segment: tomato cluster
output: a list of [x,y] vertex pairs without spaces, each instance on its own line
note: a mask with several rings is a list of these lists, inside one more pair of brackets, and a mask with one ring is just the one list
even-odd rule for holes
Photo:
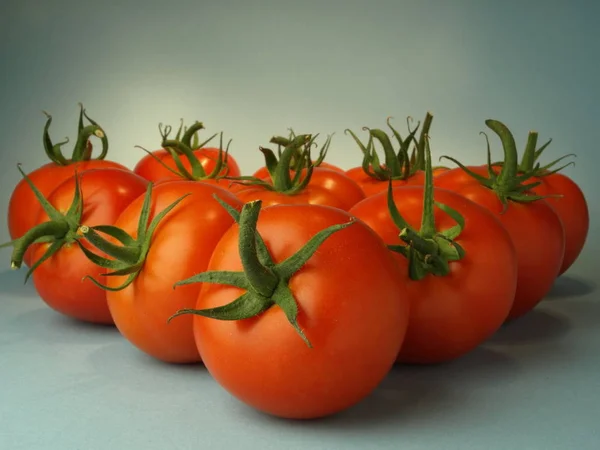
[[[160,127],[161,149],[149,152],[131,169],[107,159],[108,142],[105,131],[86,114],[82,106],[76,143],[69,159],[60,150],[68,141],[52,144],[49,115],[42,139],[50,162],[26,175],[13,191],[8,212],[12,268],[26,264],[40,298],[52,309],[77,320],[114,325],[125,339],[142,352],[170,364],[203,363],[219,385],[247,404],[266,413],[287,418],[316,418],[339,412],[368,397],[395,364],[436,364],[462,357],[486,341],[505,323],[525,315],[544,299],[556,279],[576,261],[586,240],[590,220],[586,200],[576,183],[549,164],[543,166],[538,162],[547,144],[537,148],[537,134],[531,131],[520,162],[515,139],[503,122],[486,120],[485,125],[501,140],[503,159],[492,163],[489,140],[487,162],[471,167],[445,155],[456,167],[433,167],[429,139],[431,113],[403,136],[387,121],[391,132],[366,128],[366,142],[347,129],[363,159],[347,170],[324,161],[332,139],[328,137],[313,158],[317,135],[274,136],[269,140],[277,149],[259,147],[265,165],[246,175],[221,139],[218,146],[207,146],[217,134],[200,143],[201,121],[180,129],[172,139],[170,127]],[[94,158],[91,138],[101,140],[102,152]]]

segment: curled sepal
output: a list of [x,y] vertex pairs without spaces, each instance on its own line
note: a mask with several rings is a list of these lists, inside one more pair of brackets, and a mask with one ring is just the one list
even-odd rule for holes
[[557,168],[555,166],[565,159],[571,157],[576,157],[576,155],[572,153],[564,155],[549,163],[542,166],[538,161],[545,149],[549,146],[553,139],[550,139],[539,148],[536,148],[537,145],[538,133],[534,131],[530,131],[525,149],[523,153],[521,162],[519,166],[519,171],[529,177],[535,177],[539,178],[551,175],[561,171],[570,165],[576,164],[572,161]]
[[[101,160],[106,157],[108,150],[108,139],[102,127],[95,121],[88,116],[82,104],[80,102],[80,113],[77,139],[72,153],[71,162],[78,162],[88,160],[91,158],[91,153],[89,144],[89,140],[93,135],[101,140],[102,148],[101,152],[95,159]],[[87,126],[83,126],[83,118],[85,117],[89,123]]]
[[[150,248],[152,237],[157,226],[165,217],[170,212],[184,199],[190,195],[188,194],[181,196],[156,215],[153,220],[149,222],[151,203],[151,197],[153,184],[149,183],[144,199],[138,223],[137,238],[133,237],[118,227],[102,225],[93,227],[83,225],[79,227],[78,232],[89,244],[112,259],[101,256],[86,248],[80,242],[80,247],[88,259],[99,266],[112,271],[100,274],[105,277],[128,275],[125,282],[118,287],[109,287],[101,283],[90,276],[85,276],[104,290],[117,291],[127,288],[134,281],[143,267]],[[119,243],[111,242],[102,236],[103,233],[112,238]]]
[[[411,227],[401,215],[394,201],[392,182],[388,186],[387,203],[390,217],[399,231],[399,238],[406,245],[388,245],[388,249],[404,256],[408,261],[408,267],[409,277],[413,280],[421,280],[429,274],[436,276],[446,276],[451,272],[450,262],[461,260],[465,255],[465,250],[454,240],[459,237],[465,226],[464,218],[459,212],[448,206],[434,200],[434,193],[431,158],[431,154],[427,137],[425,135],[425,152],[427,157],[425,164],[425,181],[423,195],[423,210],[420,230]],[[434,206],[436,206],[451,217],[456,222],[455,226],[445,230],[437,230],[434,218]],[[401,192],[403,188],[398,188],[397,192]]]
[[[299,307],[288,284],[291,277],[304,266],[323,242],[334,233],[343,229],[355,222],[354,218],[346,223],[331,226],[321,231],[314,236],[295,254],[280,263],[268,265],[263,261],[270,258],[265,247],[258,243],[263,241],[256,229],[262,203],[258,200],[245,203],[239,216],[230,210],[231,215],[237,219],[239,230],[238,249],[243,268],[241,272],[219,271],[207,271],[176,283],[174,287],[181,285],[199,282],[233,286],[247,291],[230,303],[215,308],[199,309],[183,309],[176,312],[169,320],[181,315],[193,314],[220,320],[242,320],[256,317],[274,305],[280,306],[290,324],[310,349],[312,344],[298,323]],[[263,255],[258,254],[262,251]]]

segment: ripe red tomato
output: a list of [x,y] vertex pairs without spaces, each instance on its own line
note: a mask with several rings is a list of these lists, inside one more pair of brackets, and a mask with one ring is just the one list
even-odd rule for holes
[[[409,306],[405,285],[399,281],[396,263],[381,239],[361,221],[353,221],[348,213],[338,209],[304,204],[267,207],[259,214],[257,228],[273,261],[261,260],[251,249],[255,234],[249,220],[243,220],[245,211],[256,219],[261,202],[252,202],[244,206],[239,225],[230,228],[217,245],[207,270],[254,273],[253,284],[245,289],[226,285],[215,279],[214,284],[204,282],[195,310],[219,307],[230,303],[247,292],[246,298],[254,298],[267,303],[261,313],[237,320],[221,320],[198,315],[193,316],[195,338],[205,365],[217,382],[241,401],[265,413],[287,418],[316,418],[336,413],[357,403],[371,393],[392,367],[405,335]],[[314,252],[305,253],[290,266],[290,259],[319,232],[342,223],[346,226],[329,235]],[[267,263],[275,279],[261,271]],[[271,301],[283,306],[268,306]],[[244,259],[240,255],[240,249],[244,249]],[[256,295],[267,288],[262,297]]]
[[[93,169],[119,169],[129,171],[126,167],[116,162],[104,160],[91,160],[74,163],[64,166],[58,165],[54,162],[48,163],[29,173],[28,177],[41,193],[46,197],[60,184],[73,177],[76,171],[81,172]],[[9,200],[8,215],[8,227],[11,239],[16,239],[24,235],[34,224],[37,214],[41,209],[40,205],[28,183],[23,178],[16,186]]]
[[[365,194],[358,184],[342,172],[324,168],[318,167],[313,169],[309,183],[310,185],[325,189],[334,195],[341,203],[332,203],[331,205],[335,206],[347,211],[354,205],[365,198]],[[267,173],[262,179],[267,182],[272,184],[271,176]],[[305,178],[307,170],[303,168],[301,179]],[[240,192],[245,189],[236,188],[235,192]],[[329,204],[316,202],[313,197],[314,204]],[[291,171],[290,175],[294,178],[295,172]],[[342,203],[342,206],[336,206]]]
[[[552,207],[544,200],[539,200],[529,203],[510,202],[506,210],[495,192],[484,186],[458,167],[440,175],[434,181],[436,186],[454,191],[483,206],[495,214],[506,228],[516,246],[518,259],[518,280],[514,303],[508,319],[513,319],[523,315],[537,305],[548,293],[552,287],[561,267],[565,248],[564,231],[561,221]],[[487,173],[487,169],[473,166],[468,168],[484,177]]]
[[[105,292],[88,280],[82,281],[83,277],[89,274],[96,276],[106,271],[88,260],[75,240],[80,237],[77,232],[78,224],[85,223],[91,225],[112,225],[128,204],[145,192],[147,181],[128,170],[105,168],[84,171],[78,174],[83,208],[80,220],[74,220],[72,225],[64,224],[62,233],[56,237],[64,236],[66,240],[59,250],[33,270],[32,276],[34,287],[43,301],[53,309],[64,315],[86,322],[109,324],[114,323],[107,307]],[[71,177],[59,184],[46,200],[60,213],[67,214],[70,206],[73,202],[76,189],[75,177]],[[36,264],[57,240],[48,243],[34,244],[31,248],[31,262]],[[34,219],[29,235],[43,228],[51,218],[43,209]],[[42,235],[52,236],[50,232]]]
[[[133,171],[148,180],[154,182],[162,180],[176,180],[182,177],[172,172],[163,166],[156,158],[163,162],[167,166],[178,171],[175,161],[169,152],[163,148],[152,152],[153,156],[149,154],[140,159],[134,168]],[[216,166],[219,156],[220,149],[213,147],[204,147],[200,149],[193,150],[194,155],[196,156],[206,173],[212,173]],[[225,166],[218,175],[224,176],[239,177],[241,173],[238,163],[232,155],[228,154],[223,158],[226,158]],[[191,171],[191,165],[188,159],[182,156],[181,161],[187,171]]]
[[[338,172],[345,173],[345,170],[335,165],[329,163],[325,161],[323,161],[314,167],[317,168],[326,169]],[[261,179],[265,179],[269,177],[269,172],[266,166],[262,166],[262,167],[255,171],[255,173],[251,176]]]
[[[445,275],[428,274],[423,279],[410,279],[408,258],[394,252],[400,268],[399,279],[406,284],[411,302],[410,317],[407,334],[398,358],[398,362],[426,364],[446,362],[460,357],[473,350],[498,330],[506,319],[513,303],[517,275],[515,247],[502,224],[489,211],[456,193],[437,188],[434,192],[435,201],[443,204],[459,212],[464,220],[464,227],[454,242],[461,246],[465,253],[461,259],[449,262],[449,273]],[[402,230],[395,224],[388,208],[388,192],[383,192],[369,197],[355,205],[349,212],[372,228],[388,245],[404,244],[399,235]],[[420,227],[424,211],[423,205],[424,187],[420,186],[395,187],[392,191],[394,202],[405,221],[417,231]],[[435,205],[434,212],[435,229],[439,232],[455,227],[458,223],[446,212]]]
[[[104,130],[87,115],[82,104],[79,119],[78,136],[71,157],[65,157],[62,152],[61,147],[68,143],[68,140],[54,144],[49,135],[49,130],[52,120],[52,116],[46,113],[47,119],[43,134],[43,143],[46,154],[51,161],[28,174],[30,181],[34,183],[38,190],[46,197],[60,184],[74,175],[75,171],[83,171],[98,168],[115,168],[129,170],[124,166],[116,162],[104,160],[108,150],[108,141]],[[9,233],[13,240],[22,236],[32,227],[38,213],[41,209],[38,201],[26,180],[22,178],[16,186],[10,198],[7,217]],[[100,155],[95,159],[91,159],[92,153],[91,137],[96,137],[101,140],[102,148]],[[83,118],[88,120],[91,124],[84,126]]]
[[564,228],[565,238],[565,248],[564,257],[559,271],[559,275],[567,271],[577,259],[585,244],[588,235],[590,218],[586,199],[581,189],[572,179],[565,175],[557,172],[549,175],[543,175],[527,182],[541,181],[540,185],[533,187],[532,192],[541,196],[560,195],[560,197],[548,197],[544,200],[551,205],[561,220]]
[[[364,171],[362,167],[355,167],[347,171],[346,175],[355,181],[363,191],[367,197],[383,192],[387,191],[389,180],[384,179],[380,179],[373,177]],[[395,179],[391,180],[394,187],[409,186],[415,186],[422,185],[425,179],[424,172],[419,171],[406,178]]]
[[[151,193],[150,214],[149,221],[153,220],[165,209],[183,196],[189,194],[160,220],[152,235],[146,235],[149,240],[149,250],[135,279],[124,289],[106,292],[107,302],[116,326],[122,335],[139,350],[160,360],[171,363],[191,363],[200,361],[200,356],[196,347],[192,330],[192,317],[187,317],[171,324],[167,320],[177,309],[194,307],[201,285],[189,285],[173,290],[174,283],[206,269],[214,248],[221,237],[234,221],[224,208],[212,197],[215,193],[224,201],[239,210],[242,204],[232,193],[213,185],[191,181],[170,181],[154,186]],[[117,227],[137,239],[138,225],[146,196],[142,196],[131,203],[115,223]],[[127,276],[112,276],[100,281],[112,289],[118,288],[127,280]]]

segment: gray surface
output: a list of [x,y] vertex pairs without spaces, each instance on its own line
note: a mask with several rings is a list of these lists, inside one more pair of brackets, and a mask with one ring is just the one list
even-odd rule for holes
[[598,327],[600,304],[589,276],[570,274],[561,278],[550,296],[534,312],[507,327],[482,348],[455,363],[429,368],[397,367],[370,397],[347,412],[325,420],[301,422],[279,420],[255,412],[231,397],[214,382],[202,366],[169,366],[150,359],[129,345],[113,328],[88,326],[63,317],[43,306],[30,285],[22,286],[22,273],[4,272],[0,274],[0,363],[2,379],[0,386],[0,449],[22,450],[177,449],[352,449],[556,449],[598,450],[600,443],[597,427],[600,410],[599,357],[600,331]]

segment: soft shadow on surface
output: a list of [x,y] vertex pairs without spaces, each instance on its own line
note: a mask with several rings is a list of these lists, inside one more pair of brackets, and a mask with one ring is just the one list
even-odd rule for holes
[[597,286],[594,282],[570,275],[562,275],[556,280],[552,289],[546,297],[546,300],[550,301],[555,300],[568,299],[568,298],[585,296],[594,292],[597,290]]
[[30,278],[25,285],[25,277],[27,268],[23,268],[15,271],[11,270],[5,270],[0,272],[0,293],[4,294],[8,294],[11,296],[36,296],[37,294],[33,286],[31,278]]
[[[210,379],[210,375],[202,363],[186,364],[170,364],[156,359],[139,350],[124,339],[105,345],[90,353],[88,357],[90,363],[99,376],[103,378],[105,383],[118,384],[121,388],[126,387],[132,390],[157,394],[171,395],[181,393],[189,393],[190,389],[198,380]],[[190,379],[194,384],[190,385]]]
[[540,306],[521,317],[504,324],[488,341],[488,343],[495,344],[511,345],[541,343],[546,343],[559,340],[567,334],[571,330],[572,326],[568,315],[544,309],[540,304]]
[[447,418],[451,418],[454,411],[464,411],[472,401],[485,401],[484,397],[478,400],[474,387],[508,383],[518,374],[519,365],[507,355],[499,351],[483,348],[479,348],[468,355],[451,363],[430,366],[396,365],[373,393],[355,406],[335,415],[320,419],[308,420],[288,420],[276,418],[253,410],[249,407],[237,409],[239,414],[250,415],[259,423],[265,421],[280,426],[304,429],[308,432],[338,430],[368,432],[379,432],[380,427],[389,430],[390,422],[402,427],[417,425],[439,424]]
[[51,345],[64,343],[77,344],[85,344],[102,339],[120,336],[115,326],[95,324],[75,320],[59,313],[44,305],[40,307],[20,314],[5,323],[3,331],[10,335],[15,340],[31,339]]

